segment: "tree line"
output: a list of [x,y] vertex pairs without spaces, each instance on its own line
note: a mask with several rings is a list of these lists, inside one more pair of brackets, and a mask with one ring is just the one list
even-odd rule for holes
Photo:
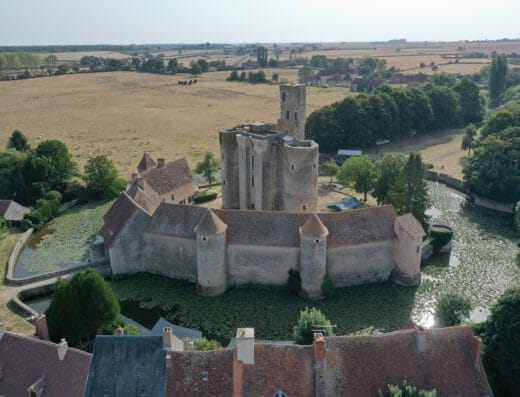
[[380,87],[372,94],[363,94],[348,97],[338,102],[323,107],[309,115],[306,125],[306,136],[320,144],[321,151],[331,153],[340,148],[368,147],[380,139],[396,139],[409,136],[413,133],[429,133],[435,130],[475,122],[481,122],[484,110],[478,86],[469,79],[463,79],[454,86],[431,84],[406,88],[393,88],[389,86]]

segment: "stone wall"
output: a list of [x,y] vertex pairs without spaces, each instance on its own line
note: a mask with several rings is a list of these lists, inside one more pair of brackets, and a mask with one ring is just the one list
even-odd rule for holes
[[434,171],[429,170],[427,173],[427,179],[431,181],[441,182],[446,185],[464,193],[468,194],[470,193],[465,187],[463,181],[455,178],[447,174],[442,173],[438,173]]
[[475,205],[493,210],[510,214],[514,214],[514,204],[509,204],[496,201],[488,199],[475,195],[474,194]]
[[370,282],[388,281],[390,275],[395,266],[394,261],[394,240],[387,240],[389,241],[376,242],[358,245],[333,248],[329,248],[327,252],[327,271],[331,279],[336,287],[343,287]]

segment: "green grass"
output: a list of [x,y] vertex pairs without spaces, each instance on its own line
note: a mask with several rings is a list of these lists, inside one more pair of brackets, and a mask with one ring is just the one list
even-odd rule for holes
[[46,227],[55,231],[51,234],[45,235],[37,245],[37,251],[32,257],[24,261],[24,266],[28,271],[41,273],[59,270],[59,263],[78,263],[88,260],[89,250],[89,244],[103,225],[103,217],[113,203],[113,201],[102,203],[91,203],[74,207],[50,222]]
[[112,287],[120,301],[134,300],[139,302],[141,308],[149,309],[156,308],[163,310],[168,320],[181,325],[202,330],[206,333],[221,338],[229,338],[235,335],[237,327],[254,327],[258,339],[283,340],[291,339],[292,329],[299,316],[299,312],[306,307],[315,307],[321,310],[332,323],[336,325],[335,331],[337,335],[367,332],[376,329],[387,331],[399,329],[409,321],[416,288],[398,286],[391,283],[370,284],[348,288],[337,289],[337,296],[321,301],[312,302],[289,293],[283,289],[235,288],[218,297],[206,298],[197,295],[194,284],[151,274],[140,274],[112,281]]

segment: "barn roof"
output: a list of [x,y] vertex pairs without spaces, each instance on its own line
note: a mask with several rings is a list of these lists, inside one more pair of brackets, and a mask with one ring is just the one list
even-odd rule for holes
[[156,161],[152,159],[150,155],[144,152],[143,156],[140,161],[137,168],[138,172],[142,173],[157,166],[157,162]]
[[151,187],[157,194],[161,195],[170,192],[179,187],[188,183],[192,183],[193,180],[189,166],[185,158],[181,158],[170,162],[159,168],[153,168],[141,174],[147,185]]
[[0,217],[1,217],[8,221],[21,221],[26,213],[30,212],[30,209],[19,204],[12,200],[0,200]]

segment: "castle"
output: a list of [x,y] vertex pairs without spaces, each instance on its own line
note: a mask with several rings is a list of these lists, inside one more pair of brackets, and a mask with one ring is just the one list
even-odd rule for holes
[[375,207],[337,213],[316,213],[317,188],[318,146],[314,141],[304,140],[305,86],[280,85],[281,117],[276,128],[266,122],[220,130],[222,161],[222,209],[212,209],[163,201],[147,207],[146,200],[141,202],[123,192],[105,216],[105,224],[100,233],[102,239],[91,249],[92,257],[109,259],[113,274],[152,272],[197,283],[200,293],[210,296],[220,295],[231,287],[251,283],[267,285],[285,285],[290,268],[300,272],[303,294],[310,299],[319,299],[322,295],[322,285],[327,275],[336,287],[391,280],[402,285],[417,285],[420,281],[420,262],[425,233],[419,222],[410,214],[398,216],[392,206]]

